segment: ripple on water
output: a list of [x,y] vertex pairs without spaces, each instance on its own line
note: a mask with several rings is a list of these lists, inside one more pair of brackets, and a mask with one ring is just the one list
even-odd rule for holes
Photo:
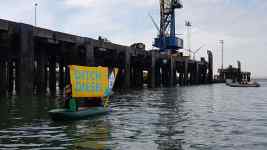
[[135,90],[118,95],[114,95],[111,100],[111,108],[114,110],[108,115],[72,122],[52,122],[47,115],[47,109],[58,107],[59,101],[54,99],[34,99],[34,101],[14,100],[14,99],[0,105],[0,117],[3,121],[0,124],[0,149],[73,149],[96,149],[135,150],[139,149],[146,150],[152,150],[156,149],[163,150],[209,150],[225,150],[240,149],[244,150],[259,149],[266,149],[267,145],[267,96],[266,92],[267,88],[266,84],[259,88],[254,89],[230,88],[222,84],[185,87],[154,89]]

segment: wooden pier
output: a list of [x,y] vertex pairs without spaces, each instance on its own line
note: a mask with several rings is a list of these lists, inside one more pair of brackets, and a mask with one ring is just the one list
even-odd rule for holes
[[13,22],[4,20],[0,20],[0,95],[18,95],[22,96],[45,95],[56,95],[58,91],[63,94],[65,83],[67,65],[71,64],[75,65],[92,66],[101,66],[116,67],[120,68],[117,85],[115,85],[116,89],[142,88],[145,83],[151,88],[164,86],[168,87],[178,85],[183,86],[187,85],[213,83],[213,58],[212,53],[208,50],[208,62],[203,58],[199,61],[192,60],[180,53],[174,54],[163,54],[156,50],[146,50],[142,48],[118,45],[102,39],[94,39],[72,35],[31,26],[26,24]]

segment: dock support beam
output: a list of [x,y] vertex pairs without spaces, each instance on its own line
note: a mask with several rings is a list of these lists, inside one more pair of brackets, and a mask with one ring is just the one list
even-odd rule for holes
[[137,71],[137,87],[138,87],[142,88],[143,86],[143,69],[141,65],[138,65],[138,67],[136,71]]
[[176,86],[177,82],[176,67],[176,57],[175,56],[171,56],[170,59],[170,68],[171,66],[170,71],[170,85],[172,86]]
[[5,61],[1,60],[0,61],[0,96],[6,96],[6,68]]
[[170,75],[171,74],[170,69],[171,71],[170,59],[168,58],[163,58],[161,61],[162,65],[161,63],[161,77],[162,85],[165,87],[169,87],[170,85],[171,80]]
[[151,88],[155,88],[157,85],[158,87],[157,82],[159,82],[160,78],[158,74],[159,67],[158,69],[157,62],[158,58],[157,51],[152,51],[151,54],[151,67],[150,74],[151,78],[150,76],[151,81],[150,82],[150,86]]
[[142,88],[143,86],[143,73],[142,66],[139,64],[142,62],[136,62],[132,65],[131,66],[131,87],[136,88]]
[[46,80],[45,76],[46,70],[46,55],[44,51],[44,49],[40,48],[40,51],[38,56],[36,57],[38,58],[37,61],[37,95],[45,95],[46,91]]
[[11,60],[13,59],[9,60],[8,65],[8,91],[9,95],[12,95],[13,94],[14,86],[14,76],[13,72],[14,74],[13,70],[14,72],[13,60]]
[[19,54],[18,73],[17,72],[18,78],[17,76],[18,82],[18,95],[23,96],[33,96],[33,93],[34,79],[32,76],[34,73],[34,44],[33,31],[33,27],[29,25],[24,24],[20,24],[19,27],[20,31],[19,40],[20,38],[19,50]]
[[127,48],[127,51],[125,53],[125,75],[124,88],[130,88],[131,84],[130,85],[131,81],[131,59],[130,52],[130,48]]
[[183,77],[184,81],[184,85],[188,85],[188,61],[185,61],[184,64],[184,69],[185,67],[184,74],[184,79]]
[[64,85],[65,87],[64,82],[64,75],[65,77],[64,68],[64,61],[60,61],[59,64],[59,85],[60,93],[63,94],[64,90]]
[[55,96],[56,92],[56,61],[54,57],[55,56],[52,56],[49,63],[49,84],[50,94],[53,96]]
[[196,62],[196,71],[195,75],[196,79],[196,84],[199,84],[200,83],[199,79],[200,75],[199,68],[199,64],[200,63]]

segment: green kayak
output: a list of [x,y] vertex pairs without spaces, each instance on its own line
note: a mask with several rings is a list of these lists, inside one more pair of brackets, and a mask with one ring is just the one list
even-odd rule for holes
[[66,120],[66,121],[71,120],[76,120],[85,119],[85,118],[99,115],[106,114],[110,111],[108,108],[100,107],[92,107],[94,108],[89,108],[87,109],[74,112],[69,110],[70,109],[54,109],[50,111],[49,110],[49,114],[53,120],[57,121]]

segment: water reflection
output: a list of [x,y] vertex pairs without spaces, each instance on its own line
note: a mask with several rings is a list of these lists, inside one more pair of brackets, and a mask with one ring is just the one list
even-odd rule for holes
[[262,88],[252,89],[229,88],[223,85],[214,85],[156,89],[133,90],[122,93],[117,93],[111,100],[111,106],[113,110],[110,114],[84,120],[72,122],[53,122],[49,117],[47,111],[60,106],[62,101],[60,98],[40,98],[36,97],[29,99],[12,98],[8,99],[0,100],[0,149],[60,149],[119,150],[135,150],[139,149],[146,150],[169,150],[173,149],[178,150],[197,149],[265,149],[267,144],[267,128],[266,124],[267,112],[267,103],[266,96],[267,84],[262,83]]
[[176,88],[172,88],[174,89],[164,89],[160,97],[160,101],[161,105],[158,108],[160,113],[159,114],[159,123],[156,128],[157,128],[156,132],[158,135],[157,140],[154,142],[158,144],[158,149],[161,150],[183,150],[182,145],[184,132],[183,127],[181,123],[186,116],[181,116],[182,111],[181,111],[183,106],[182,103],[183,100],[182,97],[178,96],[178,93]]

